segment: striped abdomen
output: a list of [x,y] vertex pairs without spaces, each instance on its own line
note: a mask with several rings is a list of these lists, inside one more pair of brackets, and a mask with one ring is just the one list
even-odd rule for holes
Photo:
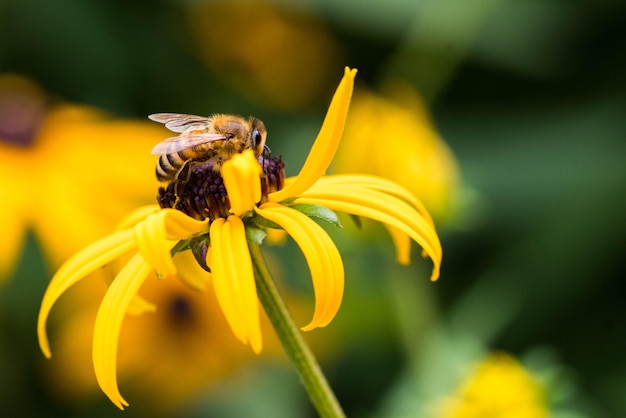
[[156,176],[158,180],[163,182],[175,180],[178,173],[187,160],[191,160],[191,159],[200,161],[209,159],[215,155],[215,153],[212,149],[202,153],[197,152],[191,148],[170,154],[165,154],[160,156],[156,165]]

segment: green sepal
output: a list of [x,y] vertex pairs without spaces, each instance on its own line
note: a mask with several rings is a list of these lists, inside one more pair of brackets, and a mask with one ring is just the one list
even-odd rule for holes
[[259,229],[269,228],[274,229],[283,229],[281,226],[273,222],[262,217],[263,216],[256,215],[248,222],[246,224],[247,228],[249,226],[258,228]]
[[170,252],[172,257],[177,253],[184,251],[189,249],[190,240],[188,239],[184,239],[186,240],[181,240],[172,248]]
[[264,230],[250,223],[245,226],[246,237],[247,241],[256,244],[261,245],[267,234]]
[[344,228],[343,227],[336,213],[330,209],[320,205],[308,204],[296,204],[289,206],[289,207],[298,211],[302,213],[311,218],[316,218],[321,219],[335,225],[340,228]]
[[207,263],[207,256],[208,250],[210,246],[210,238],[209,234],[203,234],[205,235],[195,236],[189,240],[189,246],[196,261],[206,272],[211,272],[211,270]]

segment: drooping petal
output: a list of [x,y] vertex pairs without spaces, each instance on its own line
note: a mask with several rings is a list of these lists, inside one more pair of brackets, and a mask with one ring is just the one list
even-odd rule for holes
[[335,174],[321,177],[310,189],[312,191],[318,191],[322,193],[328,188],[339,187],[346,187],[350,188],[361,187],[379,191],[396,196],[410,203],[428,222],[434,225],[432,218],[422,202],[411,192],[399,184],[385,178],[377,176],[364,174]]
[[269,194],[268,199],[273,202],[279,202],[291,197],[296,196],[309,187],[325,173],[333,158],[341,138],[351,98],[357,70],[346,67],[344,71],[344,75],[332,99],[322,126],[306,160],[297,177],[281,190]]
[[[405,201],[413,206],[426,221],[434,227],[434,223],[430,214],[420,200],[412,193],[402,186],[385,178],[366,174],[338,174],[336,175],[324,176],[317,181],[308,191],[310,193],[323,194],[328,190],[335,190],[339,188],[348,188],[353,190],[360,187],[378,191],[393,195]],[[406,265],[410,264],[410,237],[400,230],[387,224],[386,226],[392,238],[396,251],[396,260],[401,264]]]
[[[337,208],[342,203],[350,204],[356,207],[360,206],[391,215],[399,221],[394,223],[384,222],[404,230],[405,228],[395,224],[401,223],[409,226],[419,234],[431,239],[415,239],[427,252],[441,257],[441,249],[439,241],[433,226],[410,205],[405,201],[387,193],[366,188],[352,187],[348,185],[335,185],[323,191],[310,189],[294,200],[295,203],[309,203],[318,204],[336,210],[367,217],[367,215],[354,213]],[[343,208],[349,207],[344,204]]]
[[261,200],[261,177],[262,169],[252,150],[245,150],[242,154],[237,154],[223,164],[220,172],[223,178],[225,188],[226,188],[230,204],[230,209],[232,213],[238,216],[250,211],[254,208],[255,204]]
[[199,221],[192,218],[180,211],[172,209],[164,209],[149,216],[134,226],[135,238],[139,251],[147,262],[151,265],[160,277],[166,277],[170,275],[176,274],[176,268],[171,256],[170,251],[179,240],[186,239],[207,229],[208,221]]
[[[152,313],[156,312],[156,307],[157,306],[138,295],[136,295],[128,308],[127,313],[134,316],[139,316],[145,313]],[[104,277],[108,287],[129,259],[130,258],[124,256],[114,260],[103,267],[104,273]]]
[[409,204],[403,200],[380,191],[356,187],[334,187],[321,192],[309,190],[293,201],[297,203],[305,203],[318,204],[337,211],[373,219],[396,228],[408,235],[420,245],[433,262],[433,267],[431,278],[434,282],[438,277],[442,254],[441,244],[434,228],[431,223]]
[[[147,205],[135,209],[125,216],[122,219],[116,226],[116,231],[120,230],[133,228],[137,224],[145,219],[149,216],[159,211],[160,209],[158,205]],[[131,315],[139,316],[145,313],[152,313],[156,311],[156,306],[138,295],[137,294],[128,308],[127,313]],[[117,273],[119,266],[115,271],[115,273],[107,275],[107,282],[110,284]],[[122,261],[117,259],[117,263],[112,263],[107,267],[112,269],[114,264],[120,263]]]
[[51,280],[43,297],[38,318],[37,330],[40,347],[43,353],[48,359],[51,355],[46,330],[46,323],[50,310],[58,298],[70,287],[84,277],[132,249],[135,245],[132,236],[132,230],[124,230],[115,233],[88,246],[67,260],[59,269]]
[[259,215],[283,227],[296,242],[302,250],[311,272],[316,302],[313,318],[309,324],[302,328],[306,331],[327,325],[336,315],[342,300],[344,285],[344,273],[342,259],[334,243],[323,228],[305,215],[291,208],[271,202],[262,205],[256,210]]
[[235,216],[231,216],[226,220],[219,218],[212,222],[210,229],[211,246],[210,261],[212,272],[212,280],[218,302],[235,336],[244,343],[249,343],[255,353],[259,353],[262,348],[259,308],[253,269],[245,234],[245,228],[241,219]]
[[151,271],[151,267],[140,254],[135,254],[123,268],[111,284],[106,293],[99,308],[94,327],[93,352],[93,360],[96,377],[101,389],[117,407],[121,409],[129,405],[120,394],[117,382],[116,364],[118,343],[122,322],[131,301]]

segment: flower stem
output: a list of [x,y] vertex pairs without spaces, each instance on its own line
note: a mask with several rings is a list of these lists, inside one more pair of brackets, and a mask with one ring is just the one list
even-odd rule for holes
[[346,417],[310,349],[307,345],[280,295],[258,245],[249,242],[250,252],[254,267],[257,290],[259,298],[289,358],[296,368],[312,402],[321,417],[326,418]]

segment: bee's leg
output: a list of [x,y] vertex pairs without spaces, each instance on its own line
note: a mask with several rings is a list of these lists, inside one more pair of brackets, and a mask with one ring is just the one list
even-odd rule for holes
[[192,169],[193,163],[191,159],[185,160],[185,161],[176,175],[174,181],[174,193],[176,197],[176,201],[177,203],[184,192],[185,187],[190,177]]

